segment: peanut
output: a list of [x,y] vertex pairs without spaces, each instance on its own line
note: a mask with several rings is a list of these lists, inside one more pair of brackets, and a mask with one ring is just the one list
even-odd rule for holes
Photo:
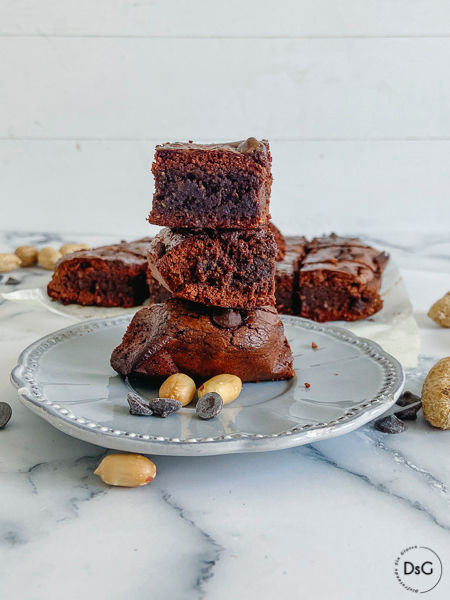
[[21,265],[21,261],[19,257],[14,254],[4,253],[0,253],[0,272],[4,273],[12,271],[16,269]]
[[450,326],[450,292],[449,292],[434,303],[428,312],[428,316],[438,324],[442,327],[449,328]]
[[39,251],[38,256],[38,264],[45,269],[53,270],[55,266],[57,261],[62,257],[61,253],[57,250],[51,247],[44,247]]
[[181,373],[175,373],[167,378],[160,387],[159,392],[159,398],[171,398],[179,401],[183,407],[191,402],[195,396],[196,388],[195,382],[188,375]]
[[106,483],[113,486],[132,487],[142,486],[147,484],[153,480],[156,475],[156,465],[149,459],[144,456],[136,454],[110,454],[102,460],[94,472],[97,475]]
[[69,243],[61,246],[60,251],[59,249],[60,252],[63,256],[77,251],[84,250],[89,250],[90,248],[89,244],[83,243],[79,243],[77,244],[73,243]]
[[425,380],[422,391],[422,407],[425,418],[432,426],[445,430],[450,429],[450,356],[440,360],[429,372]]
[[221,374],[213,377],[200,386],[198,393],[198,397],[200,398],[205,394],[211,392],[217,392],[222,398],[224,405],[232,402],[238,397],[242,389],[242,382],[240,378],[231,374]]
[[18,247],[14,252],[16,256],[20,258],[21,262],[21,267],[28,267],[36,265],[38,254],[38,250],[33,246],[22,245]]

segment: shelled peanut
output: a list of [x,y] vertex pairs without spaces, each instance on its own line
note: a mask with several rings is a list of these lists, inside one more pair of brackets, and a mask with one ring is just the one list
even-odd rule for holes
[[15,270],[21,267],[31,267],[37,264],[41,267],[48,270],[53,270],[58,260],[63,256],[77,251],[90,249],[89,245],[85,243],[69,243],[61,246],[59,250],[49,246],[45,247],[40,250],[33,246],[29,245],[24,245],[17,247],[13,253],[0,253],[0,273],[7,273]]
[[10,272],[16,269],[21,266],[21,262],[22,262],[20,258],[14,254],[6,253],[0,253],[0,273],[5,273]]
[[111,454],[104,457],[94,472],[97,475],[108,485],[124,487],[136,487],[145,485],[149,483],[155,478],[157,470],[154,462],[144,456],[136,454]]

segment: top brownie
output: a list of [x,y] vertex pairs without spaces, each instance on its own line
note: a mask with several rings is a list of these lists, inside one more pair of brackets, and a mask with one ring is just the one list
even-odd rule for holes
[[155,180],[155,189],[152,208],[148,219],[150,223],[176,228],[220,228],[225,229],[234,228],[249,229],[265,224],[270,220],[269,203],[272,179],[271,170],[271,155],[267,140],[258,141],[254,137],[243,141],[218,144],[170,143],[157,146],[152,170]]

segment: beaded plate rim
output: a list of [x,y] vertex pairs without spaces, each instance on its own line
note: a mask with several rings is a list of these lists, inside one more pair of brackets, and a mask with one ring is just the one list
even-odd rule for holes
[[282,449],[345,434],[366,423],[385,411],[397,400],[404,386],[405,377],[403,369],[399,362],[376,343],[366,338],[360,337],[343,328],[319,323],[298,317],[282,315],[282,321],[292,327],[320,332],[346,343],[356,346],[381,367],[384,374],[384,383],[375,396],[356,406],[351,407],[339,418],[328,422],[300,425],[275,434],[235,433],[213,437],[180,439],[112,429],[76,415],[65,407],[46,398],[35,375],[39,370],[39,360],[50,348],[75,336],[94,334],[98,329],[128,324],[133,315],[127,315],[79,322],[44,336],[24,349],[11,373],[11,381],[18,389],[18,394],[22,403],[51,424],[69,435],[100,446],[119,450],[138,451],[147,453],[181,455],[218,454]]

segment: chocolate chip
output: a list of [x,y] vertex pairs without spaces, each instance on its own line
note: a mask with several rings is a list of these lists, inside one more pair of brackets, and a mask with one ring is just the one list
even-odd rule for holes
[[10,276],[4,283],[6,284],[4,285],[9,285],[13,286],[18,285],[22,282],[21,281],[15,278]]
[[217,309],[212,313],[211,318],[214,323],[219,327],[226,329],[235,329],[241,326],[243,321],[242,317],[239,311],[225,308],[226,309]]
[[409,391],[405,391],[398,399],[396,402],[397,405],[403,407],[407,406],[410,404],[420,401],[421,399],[420,397],[416,395]]
[[155,415],[165,418],[170,414],[179,410],[182,406],[181,402],[171,398],[156,398],[149,401],[149,406]]
[[419,404],[413,406],[407,407],[404,409],[395,413],[395,415],[399,418],[403,420],[416,420],[417,418],[417,412],[420,410],[421,406],[421,402],[417,403]]
[[203,419],[207,420],[212,418],[219,414],[222,409],[223,405],[223,400],[219,393],[213,392],[208,392],[201,397],[197,402],[196,407],[196,412],[197,416]]
[[394,415],[388,415],[390,416],[378,418],[374,424],[374,428],[384,433],[394,434],[403,432],[405,429],[405,424],[399,419]]
[[9,421],[12,415],[12,411],[11,407],[8,403],[2,402],[0,402],[0,429],[4,428]]
[[145,402],[142,398],[135,394],[129,392],[127,399],[130,409],[130,414],[138,416],[150,416],[154,413]]
[[406,390],[395,403],[399,406],[404,407],[404,409],[396,412],[395,415],[399,418],[405,420],[413,420],[417,419],[417,412],[421,409],[422,405],[421,398],[418,396]]

